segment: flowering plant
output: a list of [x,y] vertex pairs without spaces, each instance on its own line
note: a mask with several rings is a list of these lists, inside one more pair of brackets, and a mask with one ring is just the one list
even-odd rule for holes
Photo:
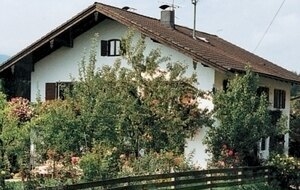
[[33,115],[33,110],[30,104],[29,100],[21,97],[15,97],[17,98],[12,98],[9,103],[10,110],[10,114],[13,116],[18,118],[20,122],[25,122],[30,120]]
[[283,155],[277,154],[269,160],[268,165],[273,167],[273,177],[274,175],[276,181],[280,183],[279,184],[283,189],[292,185],[299,186],[300,184],[300,160],[295,159],[297,158],[286,156],[288,155]]

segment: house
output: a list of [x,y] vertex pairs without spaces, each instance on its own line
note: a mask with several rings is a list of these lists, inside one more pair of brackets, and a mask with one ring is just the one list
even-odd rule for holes
[[[38,93],[43,101],[59,97],[60,86],[70,81],[70,75],[78,77],[78,63],[82,56],[84,48],[89,47],[90,39],[96,33],[100,34],[97,65],[111,64],[120,56],[118,51],[121,37],[127,32],[128,28],[135,28],[137,35],[146,37],[147,51],[156,48],[160,48],[163,55],[169,57],[174,61],[178,61],[188,65],[188,73],[197,73],[199,83],[198,88],[206,91],[210,91],[215,88],[220,89],[224,87],[228,78],[236,73],[243,72],[247,64],[251,65],[253,71],[259,74],[261,78],[260,89],[268,94],[270,105],[270,110],[274,111],[274,118],[283,113],[288,116],[290,109],[290,90],[292,85],[300,83],[298,76],[291,72],[216,36],[196,30],[193,38],[193,29],[174,24],[174,10],[162,10],[160,19],[152,18],[132,12],[126,9],[122,9],[99,3],[95,3],[83,11],[12,57],[0,66],[0,77],[4,82],[4,86],[10,96],[24,96],[35,102]],[[205,127],[192,139],[187,139],[185,153],[194,152],[193,161],[204,167],[208,157],[205,153],[205,146],[201,143],[205,132]],[[260,144],[260,157],[266,158],[269,153],[270,139],[266,138]],[[288,152],[288,133],[283,138],[285,152]],[[213,106],[211,101],[202,102],[203,106]]]

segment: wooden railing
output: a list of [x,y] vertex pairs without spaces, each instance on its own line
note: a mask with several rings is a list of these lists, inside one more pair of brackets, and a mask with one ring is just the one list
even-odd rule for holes
[[196,171],[183,172],[177,173],[161,174],[141,176],[133,176],[99,181],[55,187],[39,188],[39,190],[75,190],[79,189],[94,190],[102,189],[121,190],[126,189],[130,190],[135,189],[187,189],[185,190],[193,189],[197,189],[197,190],[214,188],[219,187],[227,187],[247,184],[251,184],[263,182],[267,182],[270,175],[270,167],[244,167],[242,168],[216,169]]

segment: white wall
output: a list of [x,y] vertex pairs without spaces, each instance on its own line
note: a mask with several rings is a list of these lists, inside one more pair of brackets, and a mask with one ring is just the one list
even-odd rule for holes
[[[203,141],[206,134],[207,129],[204,125],[197,133],[194,137],[191,138],[186,140],[185,155],[188,158],[190,158],[192,163],[201,168],[206,168],[207,166],[207,160],[209,156],[206,152],[207,146],[203,144]],[[206,91],[211,92],[214,86],[215,80],[214,81],[215,74],[215,70],[211,68],[207,67],[205,67],[201,64],[198,63],[196,68],[198,81],[198,88],[203,90]],[[203,109],[207,108],[207,109],[211,110],[213,109],[213,105],[211,97],[208,96],[207,98],[202,98],[198,99],[199,105],[199,107]]]
[[[126,33],[128,29],[127,27],[111,20],[106,20],[99,24],[75,39],[73,48],[63,47],[54,52],[41,60],[34,65],[34,70],[31,75],[31,101],[35,101],[37,96],[40,95],[41,99],[45,100],[45,83],[49,82],[70,81],[72,77],[78,78],[78,64],[84,55],[88,56],[88,51],[91,45],[91,40],[97,32],[100,35],[99,46],[97,54],[97,66],[100,67],[106,64],[113,64],[118,57],[100,56],[100,40],[121,39]],[[199,65],[196,70],[193,69],[192,64],[192,59],[178,52],[159,43],[153,42],[150,38],[146,38],[146,43],[147,45],[145,53],[149,53],[152,49],[159,48],[164,56],[169,57],[171,62],[180,62],[186,65],[190,65],[187,72],[188,76],[196,71],[199,78],[199,83],[198,87],[205,90],[211,90],[213,82],[213,70]],[[135,35],[140,37],[140,34]]]
[[31,75],[31,101],[35,101],[39,94],[42,100],[46,99],[45,98],[45,83],[50,82],[56,82],[63,81],[61,82],[71,81],[71,76],[77,78],[78,76],[78,66],[84,54],[89,55],[88,52],[91,46],[91,40],[97,32],[100,37],[99,42],[99,46],[97,56],[97,67],[106,64],[113,64],[117,57],[104,57],[100,56],[100,40],[107,40],[115,38],[119,38],[120,39],[127,30],[125,26],[117,24],[117,23],[110,20],[105,20],[105,21],[86,32],[75,39],[73,48],[63,47],[57,50],[43,59],[38,62],[34,64],[34,70]]

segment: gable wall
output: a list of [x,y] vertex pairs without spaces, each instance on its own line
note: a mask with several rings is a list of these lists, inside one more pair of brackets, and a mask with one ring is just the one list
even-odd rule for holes
[[[45,100],[45,83],[54,82],[62,82],[71,81],[71,77],[78,78],[78,65],[84,54],[85,50],[88,57],[88,51],[91,44],[91,39],[97,32],[100,36],[97,57],[97,66],[100,67],[105,64],[113,64],[117,57],[100,56],[100,40],[119,39],[128,31],[127,27],[111,20],[107,19],[91,29],[75,39],[74,40],[74,47],[72,48],[63,47],[54,52],[38,62],[35,63],[34,70],[31,74],[31,101],[35,101],[38,96],[40,96],[41,100]],[[189,65],[187,75],[197,72],[199,79],[198,87],[204,90],[211,90],[214,83],[214,70],[208,67],[204,67],[199,63],[195,71],[192,66],[192,59],[180,53],[161,44],[153,42],[150,38],[146,38],[147,47],[145,53],[149,53],[153,48],[160,48],[163,55],[170,57],[173,62],[179,61],[184,64]],[[125,65],[124,60],[122,65]],[[140,34],[136,35],[140,37]]]

